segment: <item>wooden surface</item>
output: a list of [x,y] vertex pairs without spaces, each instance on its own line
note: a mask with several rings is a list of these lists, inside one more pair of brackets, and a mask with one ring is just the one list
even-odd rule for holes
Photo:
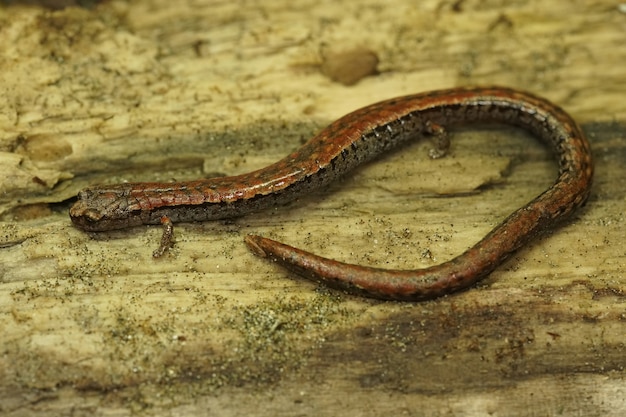
[[[618,416],[626,414],[626,274],[625,230],[626,127],[626,14],[610,1],[493,1],[218,1],[169,1],[106,2],[93,7],[49,9],[50,4],[6,5],[0,9],[0,171],[0,414],[4,416],[49,415],[268,415],[285,416],[480,415],[503,416],[548,415]],[[380,99],[437,88],[495,83],[536,92],[562,105],[581,123],[591,139],[598,173],[589,203],[568,222],[522,250],[477,287],[463,293],[424,303],[394,303],[363,299],[321,288],[250,254],[241,240],[248,233],[261,233],[343,261],[397,268],[423,267],[447,260],[478,240],[504,216],[549,186],[557,171],[548,151],[526,134],[506,128],[465,130],[454,133],[451,154],[437,162],[427,159],[428,143],[416,143],[363,168],[330,188],[283,207],[232,221],[177,226],[175,248],[161,260],[150,258],[161,231],[153,226],[91,236],[72,227],[66,213],[73,197],[85,185],[104,182],[181,179],[245,172],[278,160],[336,117]],[[378,59],[377,71],[349,86],[336,80]]]

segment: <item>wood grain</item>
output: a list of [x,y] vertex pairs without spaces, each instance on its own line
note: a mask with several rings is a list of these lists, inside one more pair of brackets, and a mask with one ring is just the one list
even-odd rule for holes
[[[356,2],[271,0],[257,3],[230,1],[172,2],[143,0],[50,10],[43,5],[7,5],[0,9],[1,72],[0,131],[0,405],[1,415],[338,415],[557,415],[616,416],[626,413],[624,206],[626,85],[623,27],[626,16],[610,1],[577,2],[379,1]],[[271,211],[232,221],[177,226],[175,250],[156,262],[150,257],[161,231],[153,226],[102,234],[86,234],[72,227],[67,214],[70,198],[89,183],[146,180],[181,180],[202,176],[243,173],[279,159],[336,117],[377,100],[437,88],[495,83],[536,92],[565,107],[582,125],[592,141],[597,168],[591,201],[573,219],[518,253],[477,288],[427,303],[392,303],[367,300],[316,287],[248,253],[241,239],[251,231],[345,261],[400,268],[426,266],[448,259],[478,240],[509,212],[543,191],[557,172],[548,151],[532,138],[516,130],[493,128],[454,132],[451,155],[435,162],[426,158],[430,143],[417,143],[380,159],[324,191]],[[378,68],[350,87],[329,79],[327,60],[352,60],[357,52],[378,58]]]

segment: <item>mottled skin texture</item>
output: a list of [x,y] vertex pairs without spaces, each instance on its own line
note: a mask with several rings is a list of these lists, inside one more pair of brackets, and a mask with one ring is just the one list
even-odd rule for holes
[[491,272],[513,252],[560,219],[566,217],[587,200],[592,182],[593,166],[588,141],[572,118],[560,108],[541,98],[508,88],[484,88],[443,90],[392,99],[371,105],[344,116],[326,128],[299,149],[273,165],[244,175],[170,184],[154,183],[130,183],[81,190],[78,200],[70,210],[72,221],[80,228],[90,231],[112,230],[142,224],[159,224],[165,217],[174,222],[211,220],[239,216],[291,200],[329,183],[355,167],[399,144],[447,126],[491,122],[515,125],[529,131],[544,142],[553,150],[559,165],[559,176],[550,188],[511,215],[474,246],[449,262],[421,270],[387,270],[347,264],[331,260],[258,236],[247,236],[246,243],[257,255],[269,257],[303,276],[343,289],[375,298],[399,300],[419,300],[432,298],[468,287]]

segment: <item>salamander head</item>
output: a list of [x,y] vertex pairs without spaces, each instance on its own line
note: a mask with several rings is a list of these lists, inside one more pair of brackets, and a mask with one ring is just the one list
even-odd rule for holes
[[99,188],[95,189],[85,189],[79,192],[78,196],[78,200],[70,209],[69,214],[73,223],[79,228],[86,231],[104,231],[125,228],[142,224],[139,209],[135,209],[129,205],[127,194],[123,192],[123,189],[105,188]]

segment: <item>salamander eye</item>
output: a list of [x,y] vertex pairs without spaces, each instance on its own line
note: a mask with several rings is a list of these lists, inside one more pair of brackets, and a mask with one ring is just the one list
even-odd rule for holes
[[95,209],[88,209],[83,212],[83,217],[87,220],[91,222],[97,222],[101,220],[104,216],[101,212]]

